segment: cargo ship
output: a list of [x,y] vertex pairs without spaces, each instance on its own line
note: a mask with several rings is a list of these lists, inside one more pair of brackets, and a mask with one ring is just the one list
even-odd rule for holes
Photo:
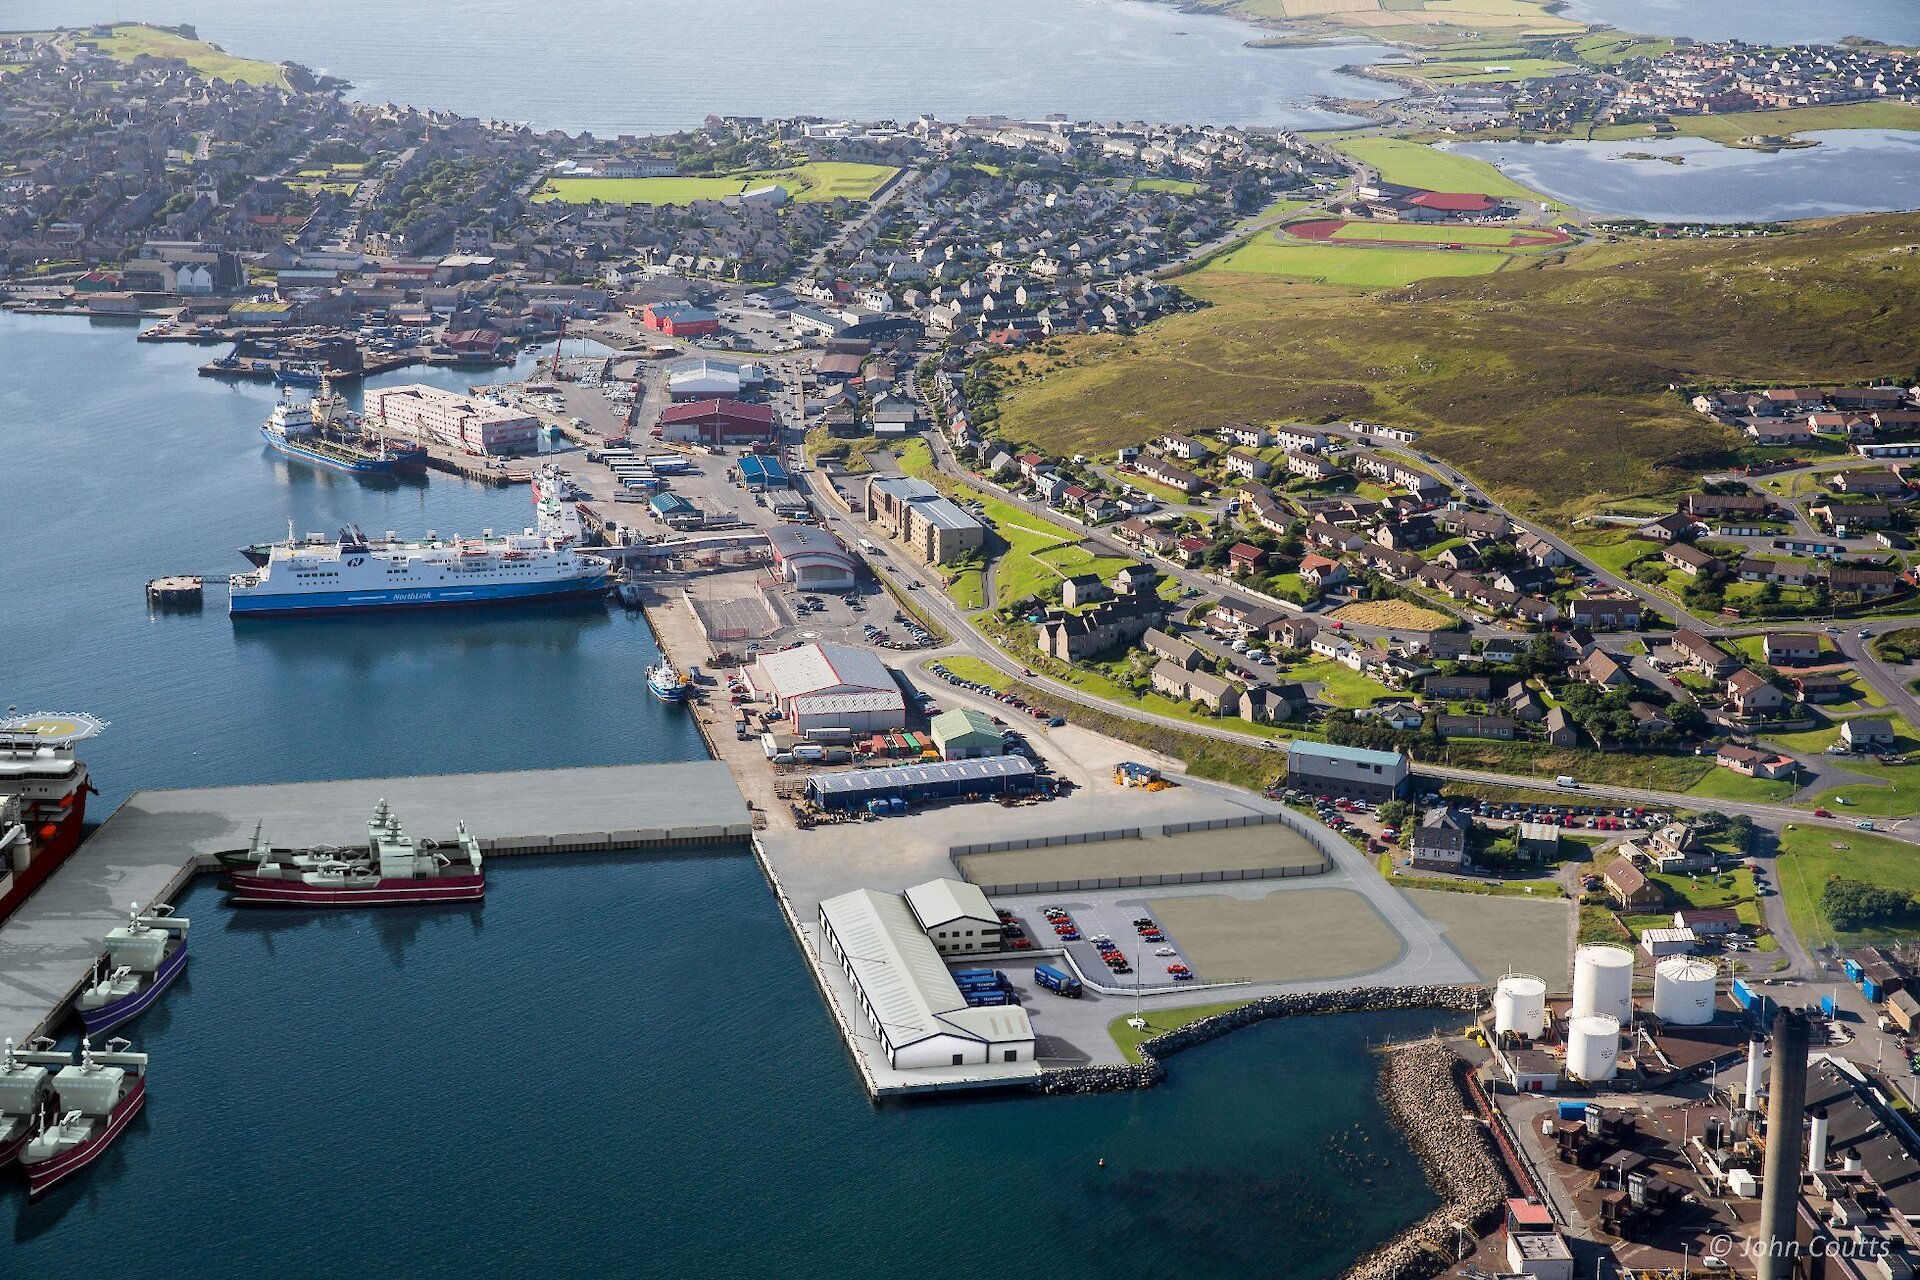
[[104,963],[96,962],[91,982],[75,999],[74,1007],[89,1035],[100,1035],[129,1021],[149,1008],[186,967],[188,919],[171,916],[171,905],[158,905],[151,914],[142,915],[136,904],[131,908],[128,923],[111,930],[104,939],[107,952]]
[[27,1175],[30,1200],[83,1170],[106,1151],[144,1105],[147,1054],[129,1052],[130,1043],[119,1039],[109,1041],[105,1050],[93,1052],[89,1039],[83,1038],[79,1063],[62,1065],[50,1082],[58,1105],[52,1112],[43,1112],[39,1127],[20,1152],[19,1159]]
[[31,1041],[25,1048],[16,1050],[12,1039],[7,1039],[0,1055],[0,1169],[14,1162],[39,1126],[44,1115],[53,1105],[52,1074],[48,1067],[71,1062],[71,1054],[54,1051],[52,1039],[41,1038]]
[[283,395],[261,427],[262,437],[272,449],[315,465],[365,478],[382,478],[409,472],[425,472],[429,456],[422,445],[390,441],[382,434],[363,429],[356,417],[341,410],[338,398],[323,383],[321,393],[302,402]]
[[0,719],[0,921],[13,912],[80,844],[88,794],[92,793],[87,766],[75,755],[74,744],[100,733],[106,723],[90,715],[39,712]]
[[677,672],[668,660],[663,657],[659,663],[646,669],[646,677],[649,690],[659,701],[669,704],[683,703],[688,695],[689,681]]
[[258,829],[248,850],[217,855],[227,874],[231,900],[236,904],[319,908],[384,906],[481,900],[486,892],[483,856],[477,841],[460,822],[451,845],[408,836],[384,798],[379,802],[368,825],[368,842],[364,852],[330,848],[288,849],[271,846]]
[[310,538],[271,545],[265,562],[254,572],[229,577],[231,616],[295,615],[340,611],[539,602],[605,595],[612,563],[534,533],[441,540],[430,532],[424,541],[399,541],[393,533],[376,542],[350,526],[331,541]]

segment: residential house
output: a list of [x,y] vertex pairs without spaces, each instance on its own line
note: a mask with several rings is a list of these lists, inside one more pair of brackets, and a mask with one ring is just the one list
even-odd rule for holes
[[1785,703],[1784,694],[1769,681],[1748,668],[1740,668],[1728,678],[1726,687],[1729,703],[1738,714],[1748,717],[1762,716],[1777,712]]
[[1135,470],[1143,476],[1189,495],[1199,492],[1206,487],[1206,482],[1199,476],[1165,459],[1154,457],[1142,457],[1134,463]]
[[1638,630],[1642,622],[1641,602],[1634,596],[1597,595],[1575,599],[1569,603],[1569,618],[1577,625],[1600,631],[1619,631]]
[[1905,499],[1910,493],[1907,484],[1900,475],[1888,468],[1874,468],[1854,471],[1841,471],[1826,478],[1829,486],[1836,491],[1853,496],[1862,496],[1886,499]]
[[1793,777],[1797,766],[1791,757],[1775,752],[1758,750],[1750,747],[1729,744],[1721,746],[1716,753],[1716,764],[1743,776],[1768,780]]
[[1697,522],[1683,513],[1676,512],[1645,522],[1636,528],[1635,535],[1655,542],[1670,543],[1686,541],[1695,536],[1699,528]]
[[1665,897],[1663,888],[1651,880],[1625,856],[1616,859],[1603,870],[1602,878],[1608,889],[1623,910],[1631,912],[1655,909],[1664,903]]
[[1310,701],[1302,685],[1292,682],[1281,684],[1261,684],[1248,687],[1240,698],[1240,715],[1250,722],[1260,724],[1273,724],[1285,722],[1307,706]]
[[1580,731],[1562,707],[1556,705],[1550,708],[1542,724],[1543,736],[1547,744],[1558,747],[1573,747],[1579,745]]
[[1483,675],[1456,674],[1452,675],[1436,675],[1428,677],[1423,686],[1423,695],[1429,699],[1475,701],[1488,701],[1492,692],[1491,677]]
[[1801,702],[1812,704],[1825,704],[1852,701],[1859,695],[1849,680],[1837,674],[1821,673],[1817,674],[1803,674],[1793,678]]
[[1123,567],[1114,574],[1113,589],[1118,595],[1154,595],[1157,590],[1160,574],[1158,570],[1140,564],[1130,564]]
[[1087,573],[1070,576],[1062,583],[1062,604],[1069,609],[1110,598],[1112,591],[1096,574]]
[[1438,630],[1411,638],[1411,642],[1417,649],[1436,661],[1457,660],[1467,657],[1471,653],[1472,637],[1470,632],[1462,630]]
[[1443,737],[1466,737],[1510,741],[1516,737],[1516,724],[1512,717],[1497,715],[1463,714],[1439,714],[1435,720],[1436,732]]
[[1233,545],[1229,550],[1228,555],[1230,570],[1233,576],[1240,577],[1255,573],[1265,565],[1269,554],[1262,548],[1242,542]]
[[1148,629],[1158,625],[1164,617],[1165,607],[1155,597],[1129,597],[1099,602],[1083,613],[1066,614],[1050,609],[1042,621],[1036,625],[1036,646],[1044,655],[1068,661],[1077,661],[1135,641]]
[[1892,749],[1895,743],[1895,736],[1890,719],[1881,717],[1865,717],[1842,721],[1839,743],[1856,752],[1878,752]]
[[1836,563],[1829,572],[1829,587],[1835,595],[1874,598],[1890,595],[1901,587],[1904,581],[1900,574],[1887,570]]
[[1298,572],[1302,581],[1322,589],[1347,581],[1346,569],[1339,562],[1317,554],[1308,554],[1301,560]]
[[1726,907],[1712,908],[1687,907],[1675,911],[1673,916],[1674,928],[1689,930],[1697,936],[1712,936],[1723,935],[1737,931],[1741,927],[1738,912],[1735,908]]
[[1671,643],[1676,653],[1683,661],[1701,674],[1713,679],[1722,679],[1739,666],[1738,661],[1698,632],[1684,627],[1676,632]]
[[1290,475],[1316,483],[1323,483],[1345,478],[1347,473],[1324,457],[1296,450],[1288,450],[1285,455],[1287,469]]
[[1774,666],[1807,665],[1816,661],[1820,654],[1820,641],[1816,634],[1803,632],[1767,632],[1763,640],[1763,653],[1765,662]]
[[1826,525],[1837,538],[1859,536],[1860,531],[1887,527],[1892,521],[1891,510],[1885,502],[1847,503],[1829,501],[1809,508],[1809,514]]
[[1436,871],[1457,871],[1465,864],[1471,821],[1443,806],[1426,810],[1414,831],[1412,841],[1412,864],[1417,869]]
[[1240,450],[1232,450],[1227,453],[1223,461],[1224,468],[1231,473],[1249,479],[1264,479],[1271,471],[1271,465],[1264,459],[1257,455]]
[[1274,437],[1267,429],[1250,424],[1229,422],[1221,425],[1217,432],[1223,440],[1251,449],[1267,448],[1274,443]]
[[1719,559],[1688,544],[1678,543],[1669,545],[1663,550],[1661,558],[1664,562],[1690,576],[1713,576],[1723,571],[1725,566]]
[[1556,546],[1542,535],[1530,532],[1519,534],[1515,541],[1516,549],[1528,563],[1539,569],[1554,569],[1569,564],[1568,557]]
[[1597,647],[1575,665],[1573,673],[1576,677],[1603,690],[1610,690],[1623,687],[1632,681],[1629,672],[1617,661]]
[[1180,702],[1199,702],[1210,711],[1221,714],[1236,714],[1239,706],[1239,688],[1232,683],[1209,672],[1189,669],[1170,661],[1163,660],[1154,667],[1151,677],[1154,689]]
[[1200,649],[1158,628],[1149,628],[1141,637],[1142,647],[1163,661],[1172,663],[1188,671],[1197,670],[1206,665],[1207,657]]
[[1684,823],[1673,823],[1653,833],[1640,848],[1648,863],[1665,874],[1684,874],[1706,869],[1713,865],[1716,855],[1700,838],[1692,826]]
[[1174,433],[1168,433],[1158,438],[1155,443],[1163,453],[1187,461],[1200,461],[1212,456],[1212,451],[1205,443],[1192,437]]
[[1289,617],[1280,621],[1274,631],[1274,636],[1285,649],[1302,649],[1307,647],[1319,631],[1319,624],[1311,618],[1297,617]]

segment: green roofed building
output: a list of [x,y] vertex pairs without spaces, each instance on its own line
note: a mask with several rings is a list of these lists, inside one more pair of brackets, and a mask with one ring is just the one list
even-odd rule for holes
[[954,760],[1001,755],[1004,747],[1000,731],[986,714],[965,708],[946,711],[932,719],[930,726],[931,735],[943,759]]

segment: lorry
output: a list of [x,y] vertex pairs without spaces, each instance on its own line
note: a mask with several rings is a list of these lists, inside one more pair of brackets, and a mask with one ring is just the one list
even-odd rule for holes
[[1067,971],[1048,964],[1040,964],[1035,967],[1033,976],[1036,983],[1062,996],[1072,998],[1081,998],[1084,993],[1082,983],[1078,977]]

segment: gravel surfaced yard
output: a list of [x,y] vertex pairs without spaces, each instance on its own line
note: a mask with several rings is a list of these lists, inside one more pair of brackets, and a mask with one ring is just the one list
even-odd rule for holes
[[1378,970],[1393,963],[1404,951],[1404,943],[1363,895],[1344,889],[1281,890],[1253,900],[1213,895],[1164,898],[1148,902],[1149,911],[1180,947],[1194,968],[1207,980],[1299,981],[1350,977]]

